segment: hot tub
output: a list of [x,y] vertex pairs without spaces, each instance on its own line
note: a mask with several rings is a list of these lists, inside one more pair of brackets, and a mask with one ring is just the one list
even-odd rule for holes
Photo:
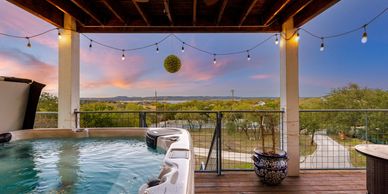
[[[192,145],[190,135],[185,129],[171,128],[126,128],[100,129],[94,128],[73,130],[69,129],[40,129],[13,131],[11,142],[0,145],[0,153],[1,161],[0,172],[5,176],[4,172],[12,171],[8,179],[0,180],[0,191],[4,191],[20,193],[42,192],[46,193],[51,192],[92,193],[100,192],[105,193],[140,193],[155,194],[160,193],[189,194],[194,193],[194,171]],[[146,134],[159,134],[154,148],[147,147],[145,138]],[[8,164],[3,163],[8,160]]]

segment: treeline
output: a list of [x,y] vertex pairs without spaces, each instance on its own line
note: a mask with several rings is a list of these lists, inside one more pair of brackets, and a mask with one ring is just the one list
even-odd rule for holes
[[[388,143],[388,112],[379,111],[373,112],[351,112],[335,111],[331,112],[300,112],[300,128],[303,133],[313,135],[318,131],[326,131],[331,135],[341,134],[346,137],[354,137],[367,140],[378,143]],[[156,111],[194,111],[198,110],[211,111],[248,110],[280,110],[280,103],[279,99],[271,98],[256,98],[258,99],[238,100],[209,100],[203,101],[195,100],[176,104],[148,102],[119,102],[81,101],[81,111],[139,111],[143,110]],[[327,95],[322,97],[308,98],[300,98],[300,108],[305,110],[312,109],[388,109],[388,91],[377,89],[363,88],[354,83],[347,86],[334,89]],[[187,128],[200,130],[205,126],[215,121],[215,114],[183,113],[165,113],[156,115],[148,114],[146,121],[149,126],[163,122],[174,121],[179,122]],[[88,127],[109,127],[132,126],[139,126],[140,119],[138,114],[133,114],[127,113],[127,115],[121,113],[99,114],[93,114],[81,114],[81,124]],[[257,129],[260,125],[259,121],[260,115],[244,113],[230,113],[224,115],[224,124],[230,133],[237,131],[243,132],[248,136],[250,131],[256,134]],[[58,98],[48,93],[42,93],[38,107],[38,111],[52,111],[56,112],[58,109]]]

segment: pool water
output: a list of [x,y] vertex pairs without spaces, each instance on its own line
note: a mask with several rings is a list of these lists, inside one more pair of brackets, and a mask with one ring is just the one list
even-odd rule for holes
[[137,193],[140,186],[150,180],[157,177],[161,167],[164,153],[155,151],[148,148],[142,138],[137,139],[135,138],[128,139],[118,138],[84,138],[82,139],[41,139],[17,141],[0,145],[0,193],[91,193],[95,194],[100,193]]

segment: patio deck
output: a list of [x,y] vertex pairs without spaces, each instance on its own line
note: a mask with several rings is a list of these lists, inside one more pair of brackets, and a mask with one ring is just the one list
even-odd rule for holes
[[278,186],[267,186],[262,184],[254,172],[226,172],[221,176],[217,176],[216,174],[202,173],[196,173],[195,178],[195,193],[220,193],[227,194],[236,193],[240,194],[257,193],[279,193],[284,194],[288,193],[299,194],[304,193],[308,194],[335,193],[350,193],[354,194],[359,193],[366,194],[366,174],[364,170],[342,171],[327,170],[321,171],[310,170],[312,171],[302,171],[299,177],[288,177]]

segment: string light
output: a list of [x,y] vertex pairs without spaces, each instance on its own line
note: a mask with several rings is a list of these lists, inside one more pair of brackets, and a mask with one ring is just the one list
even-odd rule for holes
[[124,61],[125,59],[125,53],[124,55],[125,50],[123,48],[122,53],[122,55],[121,60]]
[[27,46],[29,48],[33,47],[32,46],[31,41],[30,43],[30,38],[28,37],[26,37],[27,41],[28,41]]
[[297,34],[296,35],[295,40],[297,41],[301,40],[300,39],[299,31],[295,33]]
[[275,44],[278,45],[279,44],[278,35],[279,34],[275,34]]
[[321,38],[320,51],[324,51],[325,47],[324,46],[324,38],[323,37]]
[[[324,43],[324,39],[341,37],[358,31],[363,28],[363,33],[361,39],[361,41],[364,45],[368,40],[366,29],[367,26],[372,23],[385,13],[388,12],[388,8],[386,8],[380,12],[368,22],[361,26],[350,30],[326,36],[320,36],[305,29],[299,28],[295,31],[291,37],[287,37],[284,33],[277,33],[272,35],[258,43],[252,47],[248,49],[237,51],[221,53],[217,53],[217,55],[231,55],[242,54],[246,52],[248,61],[251,59],[249,51],[253,50],[260,46],[275,36],[275,44],[278,45],[279,43],[279,36],[286,41],[291,40],[300,41],[300,35],[299,33],[301,30],[305,32],[309,35],[313,37],[321,39],[320,51],[324,51],[325,47]],[[80,33],[83,36],[90,40],[89,48],[92,48],[92,44],[94,43],[113,50],[122,51],[122,60],[125,60],[125,51],[132,51],[144,49],[150,47],[156,46],[156,53],[159,53],[159,46],[158,44],[163,42],[171,36],[182,43],[181,51],[184,52],[186,45],[193,49],[214,56],[213,63],[216,64],[216,53],[191,45],[186,43],[173,33],[169,34],[159,41],[155,43],[150,44],[138,47],[132,48],[123,49],[116,47],[91,39],[86,34]],[[32,48],[31,39],[49,33],[49,32],[57,30],[58,39],[62,39],[61,28],[53,28],[48,30],[47,30],[40,33],[28,36],[21,36],[9,34],[4,33],[0,32],[0,35],[8,36],[9,37],[23,39],[27,39],[27,47]],[[65,30],[75,31],[71,29],[67,29]]]
[[364,27],[363,25],[364,31],[362,35],[361,41],[363,44],[367,43],[368,38],[367,37],[366,26],[368,25],[364,25]]
[[61,40],[62,38],[62,36],[59,28],[57,28],[58,32],[58,39]]
[[250,61],[251,59],[250,55],[249,50],[245,51],[247,52],[247,60]]

